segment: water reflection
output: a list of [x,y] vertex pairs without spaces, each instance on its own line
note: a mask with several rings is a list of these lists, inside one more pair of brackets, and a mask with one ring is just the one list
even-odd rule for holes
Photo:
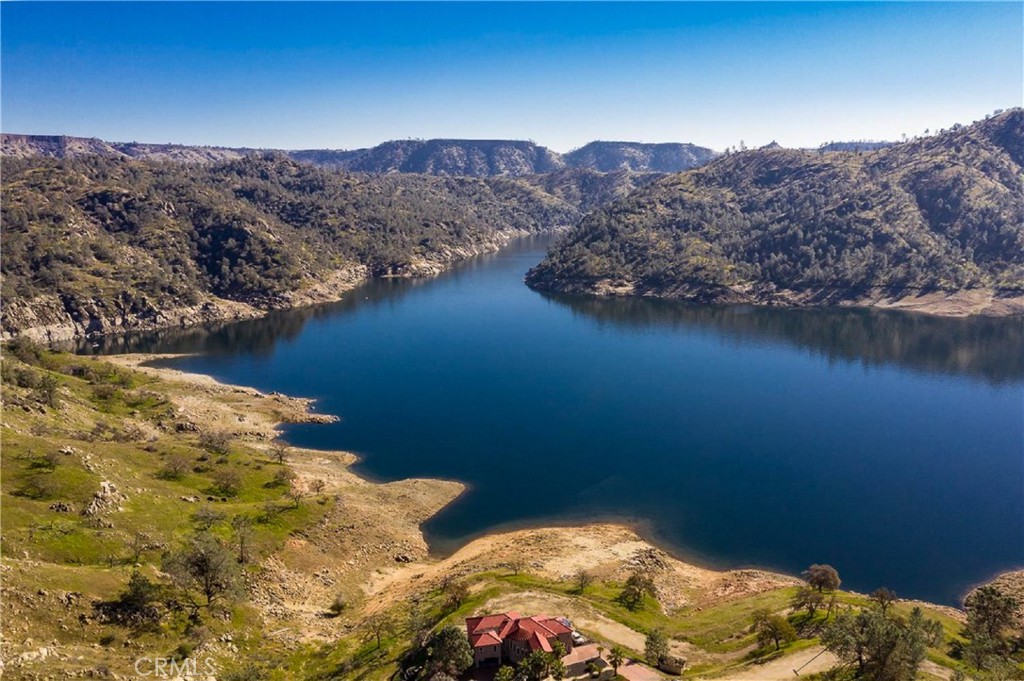
[[[545,298],[601,325],[635,329],[646,327],[708,330],[736,343],[787,343],[834,361],[858,361],[866,365],[891,365],[922,372],[969,376],[997,384],[1024,380],[1024,321],[1019,318],[948,318],[886,310],[854,309],[793,309],[692,305],[671,301],[633,298],[617,299],[542,294]],[[67,348],[87,355],[137,352],[266,355],[277,345],[297,338],[309,322],[350,314],[360,309],[396,304],[411,291],[434,280],[430,279],[374,280],[350,292],[339,302],[273,312],[260,319],[219,323],[185,329],[168,329],[81,341]],[[441,277],[456,283],[479,267],[487,267],[487,259],[475,259]]]
[[547,298],[599,323],[624,327],[662,326],[671,328],[700,327],[712,330],[736,342],[783,342],[805,349],[830,360],[859,361],[867,365],[893,365],[917,371],[973,376],[997,384],[1022,380],[1024,376],[1024,319],[994,317],[950,318],[888,310],[840,308],[798,309],[693,305],[671,301],[636,298],[609,300],[591,297],[544,294]]

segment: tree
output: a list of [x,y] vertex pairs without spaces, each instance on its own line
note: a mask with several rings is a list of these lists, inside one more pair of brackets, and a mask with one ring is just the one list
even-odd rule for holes
[[446,594],[449,606],[454,609],[459,607],[469,596],[469,590],[467,585],[464,581],[456,580],[450,580],[444,585],[443,589]]
[[541,650],[537,650],[520,660],[517,666],[517,673],[526,681],[541,681],[549,675],[552,660],[550,654]]
[[753,628],[757,636],[757,640],[761,646],[766,646],[770,643],[774,643],[776,650],[780,650],[782,643],[788,643],[797,640],[797,634],[791,623],[784,617],[764,609],[755,612],[753,616]]
[[170,577],[174,584],[195,609],[202,607],[211,608],[216,601],[229,598],[237,592],[239,577],[239,570],[235,557],[216,536],[208,532],[201,532],[192,536],[179,551],[166,554],[163,561],[163,569]]
[[307,490],[306,486],[301,480],[293,479],[289,488],[287,495],[292,501],[294,508],[299,508],[301,504],[301,500],[306,496]]
[[191,467],[191,463],[188,458],[180,454],[177,453],[169,455],[157,477],[167,480],[177,480],[184,476]]
[[463,630],[450,624],[431,636],[427,646],[428,656],[427,666],[430,672],[441,672],[455,676],[459,675],[473,664],[473,654],[466,635]]
[[1011,646],[1006,631],[1013,626],[1020,609],[1018,602],[1012,597],[1003,593],[992,584],[977,589],[970,594],[965,602],[968,618],[967,624],[962,633],[968,640],[966,644],[960,644],[960,651],[977,669],[994,670],[1009,656]]
[[1020,604],[1011,596],[1005,594],[993,585],[987,585],[979,588],[972,592],[966,600],[965,605],[968,616],[967,632],[972,636],[982,634],[993,640],[1002,640],[1006,629],[1011,627],[1020,609]]
[[322,494],[326,486],[326,484],[324,480],[317,478],[310,482],[310,490],[314,495],[318,496]]
[[132,537],[127,546],[131,554],[131,563],[139,563],[142,553],[148,548],[150,543],[149,538],[145,533],[139,532],[135,532]]
[[507,564],[508,568],[512,571],[514,575],[518,576],[522,571],[526,569],[527,565],[525,559],[517,556],[511,559]]
[[212,491],[217,494],[230,497],[236,496],[240,490],[242,481],[241,475],[238,471],[231,468],[223,468],[215,471],[212,476],[213,482],[213,486]]
[[374,640],[377,649],[381,648],[382,639],[394,631],[394,623],[390,617],[385,613],[378,613],[371,616],[365,620],[365,624],[367,631],[367,640]]
[[253,534],[252,521],[249,517],[241,515],[233,517],[231,522],[238,551],[238,562],[244,564],[248,562],[249,558],[249,547],[251,543]]
[[502,665],[497,671],[494,677],[494,681],[515,681],[516,673],[513,667],[506,665]]
[[625,662],[626,658],[625,654],[622,648],[618,646],[614,646],[610,651],[608,661],[612,668],[615,675],[618,675],[618,668]]
[[192,514],[191,519],[198,531],[204,532],[209,530],[214,526],[225,520],[226,516],[224,513],[208,505],[204,505],[199,508]]
[[560,656],[551,653],[548,671],[548,675],[556,681],[563,681],[567,671],[564,663]]
[[582,568],[576,572],[574,576],[575,590],[577,593],[582,594],[590,584],[592,584],[595,578],[591,573]]
[[857,665],[857,676],[878,681],[910,681],[916,677],[917,670],[925,655],[926,648],[939,642],[942,636],[942,625],[936,621],[927,619],[919,608],[915,608],[906,620],[885,612],[878,608],[869,608],[856,613],[844,612],[822,630],[821,640],[825,647],[845,663]]
[[414,649],[420,649],[424,648],[431,635],[431,631],[434,621],[428,609],[420,602],[415,602],[410,604],[407,621],[407,630],[412,634],[413,645]]
[[791,602],[791,606],[796,610],[806,610],[809,619],[814,617],[818,609],[824,602],[824,597],[822,593],[808,586],[803,586],[798,588]]
[[880,608],[883,613],[886,613],[891,604],[897,600],[897,595],[892,591],[884,587],[881,587],[872,592],[870,595],[871,600]]
[[41,379],[37,391],[39,401],[48,406],[55,408],[59,407],[60,404],[58,396],[58,390],[61,384],[55,377],[46,372]]
[[129,579],[126,589],[114,601],[101,603],[96,606],[98,612],[114,623],[127,626],[137,626],[156,622],[159,618],[159,613],[154,604],[160,594],[160,586],[135,570]]
[[269,484],[269,486],[277,487],[290,486],[297,477],[293,470],[286,467],[284,467],[277,470],[274,475],[273,479]]
[[628,577],[623,589],[619,596],[619,601],[629,609],[634,610],[641,604],[645,595],[655,596],[656,592],[655,586],[652,578],[648,572],[644,570],[635,570]]
[[834,591],[838,589],[841,583],[841,580],[836,569],[829,565],[822,565],[814,564],[802,573],[802,576],[809,585],[819,591]]
[[659,629],[654,629],[649,632],[646,638],[645,645],[645,656],[648,662],[653,666],[657,666],[663,658],[668,656],[669,652],[669,648],[668,641],[663,631]]
[[287,458],[288,450],[287,446],[282,442],[276,440],[270,444],[270,452],[272,459],[276,461],[279,464],[284,464]]

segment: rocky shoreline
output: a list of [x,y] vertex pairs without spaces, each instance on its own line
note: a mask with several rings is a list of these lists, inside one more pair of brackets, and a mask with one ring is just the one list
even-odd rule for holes
[[230,300],[210,295],[197,304],[162,307],[144,298],[74,298],[51,294],[25,300],[4,301],[0,342],[23,336],[46,345],[111,335],[176,328],[180,329],[218,322],[229,322],[260,318],[271,312],[339,301],[349,291],[375,277],[414,278],[436,276],[460,261],[499,250],[514,238],[529,235],[524,231],[501,231],[485,242],[452,249],[439,253],[436,258],[414,262],[406,266],[374,272],[364,265],[353,265],[335,270],[319,280],[294,291],[287,292],[275,298],[249,301]]
[[631,281],[606,279],[590,280],[549,279],[536,267],[527,274],[526,281],[530,287],[547,293],[604,297],[640,297],[665,299],[698,304],[723,305],[753,305],[771,307],[847,307],[889,309],[949,317],[985,316],[1000,317],[1024,315],[1024,291],[1017,289],[998,289],[980,288],[954,291],[872,288],[856,291],[840,288],[824,288],[799,291],[762,286],[710,286],[700,282],[684,282],[668,287],[647,287]]

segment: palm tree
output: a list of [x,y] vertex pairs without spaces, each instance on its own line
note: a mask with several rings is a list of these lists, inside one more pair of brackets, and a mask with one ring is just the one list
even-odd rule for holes
[[498,670],[494,678],[494,681],[514,681],[515,677],[515,671],[511,666],[503,665]]
[[611,651],[608,660],[612,667],[614,674],[618,675],[618,669],[625,661],[624,651],[619,646],[614,646]]

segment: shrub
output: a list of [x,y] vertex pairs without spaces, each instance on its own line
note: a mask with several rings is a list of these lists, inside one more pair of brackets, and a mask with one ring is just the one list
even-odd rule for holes
[[180,454],[171,454],[164,463],[164,465],[158,473],[158,477],[167,480],[177,480],[184,476],[189,470],[191,463],[188,458]]
[[214,454],[227,454],[230,449],[231,438],[230,434],[222,431],[209,431],[201,434],[199,440],[200,446]]
[[213,490],[217,493],[224,496],[233,496],[237,495],[241,488],[242,478],[238,471],[231,468],[217,469],[212,475],[213,483]]

